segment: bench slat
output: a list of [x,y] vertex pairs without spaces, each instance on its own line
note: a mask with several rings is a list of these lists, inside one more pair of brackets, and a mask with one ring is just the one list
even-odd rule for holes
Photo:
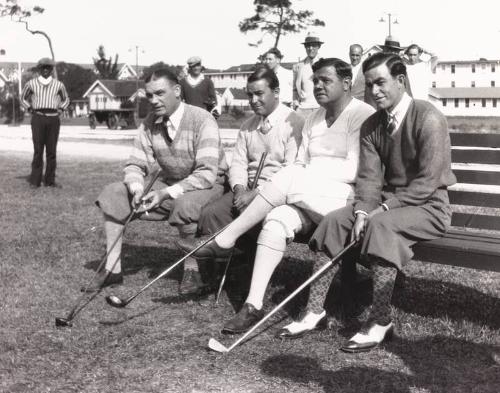
[[483,147],[500,148],[500,134],[488,134],[466,133],[450,133],[451,141],[452,146],[462,146]]
[[451,152],[452,162],[457,163],[465,163],[488,164],[498,164],[500,161],[500,150],[469,150],[453,149]]
[[423,261],[477,269],[495,271],[500,272],[500,238],[490,235],[486,235],[456,230],[452,230],[442,238],[426,242],[419,243],[412,248],[415,253],[415,258]]
[[457,169],[453,170],[455,174],[459,183],[483,184],[494,185],[500,185],[500,172],[488,171],[480,171],[466,170]]
[[456,227],[465,228],[472,228],[492,230],[500,230],[500,216],[484,215],[479,215],[467,213],[455,213],[454,211],[452,218],[452,226]]
[[448,190],[451,205],[452,204],[461,205],[476,206],[480,206],[496,208],[500,208],[500,194],[485,193],[462,191],[458,191]]

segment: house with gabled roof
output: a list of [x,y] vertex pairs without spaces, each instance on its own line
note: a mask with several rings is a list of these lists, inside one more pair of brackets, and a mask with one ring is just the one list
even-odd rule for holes
[[144,81],[140,80],[96,80],[83,95],[83,98],[89,100],[89,106],[91,110],[118,110],[122,108],[123,104],[130,100],[131,97],[136,93],[138,89],[144,88]]

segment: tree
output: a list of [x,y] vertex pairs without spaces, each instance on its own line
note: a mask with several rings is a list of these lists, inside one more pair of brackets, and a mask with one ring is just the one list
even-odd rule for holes
[[[24,8],[18,5],[16,0],[6,0],[5,4],[0,2],[0,17],[9,16],[13,21],[24,24],[26,30],[32,34],[38,34],[44,36],[48,42],[49,47],[51,54],[52,59],[55,63],[55,57],[53,49],[52,42],[48,34],[43,31],[39,30],[31,30],[28,23],[26,19],[31,17],[34,14],[41,14],[46,10],[43,8],[38,6],[34,6],[31,8]],[[55,76],[57,80],[57,70],[55,70]]]
[[71,101],[81,99],[86,90],[90,87],[97,77],[93,71],[89,69],[86,69],[76,64],[62,62],[56,64],[60,80],[65,86]]
[[313,12],[308,10],[296,11],[292,9],[292,0],[254,0],[255,12],[253,16],[246,18],[239,23],[239,28],[242,33],[259,30],[265,33],[262,37],[256,44],[249,43],[250,46],[257,46],[261,44],[265,35],[268,34],[276,38],[273,47],[277,48],[281,36],[291,33],[298,33],[310,26],[325,26],[324,22],[318,19],[313,18]]
[[105,50],[103,45],[100,45],[97,50],[98,58],[93,58],[93,61],[98,74],[101,79],[111,79],[115,80],[118,79],[119,70],[117,65],[118,59],[118,54],[115,55],[114,63],[112,62],[112,58],[106,59],[106,55]]

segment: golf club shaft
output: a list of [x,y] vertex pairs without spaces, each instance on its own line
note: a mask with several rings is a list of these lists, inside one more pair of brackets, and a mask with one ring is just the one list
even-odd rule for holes
[[300,292],[311,283],[325,271],[340,260],[340,258],[356,244],[356,241],[353,241],[347,246],[332,259],[326,263],[308,279],[293,292],[277,306],[272,310],[268,314],[249,330],[241,337],[228,348],[228,352],[231,350],[243,341],[259,327],[278,311]]
[[185,261],[189,257],[212,240],[219,234],[227,228],[229,224],[224,227],[209,237],[206,241],[199,245],[184,256],[160,274],[150,282],[143,287],[135,294],[130,297],[124,301],[124,306],[125,306],[157,281],[164,277],[179,265]]
[[[86,289],[94,281],[97,275],[106,261],[109,255],[125,232],[125,229],[128,224],[132,220],[133,216],[137,213],[138,207],[135,207],[131,212],[127,218],[120,233],[107,251],[105,255],[98,266],[95,273],[89,281],[85,287]],[[67,319],[72,320],[77,313],[84,308],[79,308],[81,302],[86,295],[86,291],[85,290],[82,295],[80,295],[75,305],[72,309],[68,314]],[[146,186],[144,190],[143,195],[145,195],[149,192],[161,173],[161,169],[157,169],[154,173],[148,184]],[[112,269],[118,260],[118,258],[114,263]],[[93,297],[89,298],[93,300]],[[89,303],[87,302],[85,305]]]
[[[251,185],[250,189],[253,190],[257,187],[260,176],[263,169],[264,165],[268,152],[264,151],[261,156],[256,172],[255,176]],[[231,257],[227,260],[224,271],[223,275],[219,284],[219,287],[216,296],[215,303],[218,304],[221,293],[225,282],[229,266],[231,262],[232,258],[232,253]]]

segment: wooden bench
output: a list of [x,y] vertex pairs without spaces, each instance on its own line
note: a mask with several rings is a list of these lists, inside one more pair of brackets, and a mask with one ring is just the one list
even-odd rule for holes
[[495,271],[500,271],[500,134],[485,134],[451,133],[452,149],[452,167],[457,179],[457,184],[449,188],[449,196],[453,208],[452,229],[442,238],[417,244],[414,248],[415,259],[431,262],[471,268]]

